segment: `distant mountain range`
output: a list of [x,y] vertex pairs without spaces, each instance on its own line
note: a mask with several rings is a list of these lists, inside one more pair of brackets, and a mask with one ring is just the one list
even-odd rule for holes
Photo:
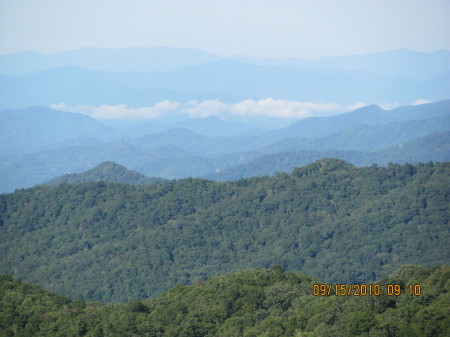
[[59,67],[74,66],[93,70],[112,71],[132,71],[136,72],[159,71],[171,71],[183,66],[194,65],[211,62],[221,59],[221,57],[196,49],[188,49],[164,47],[153,47],[151,48],[126,48],[122,49],[100,48],[83,48],[71,51],[47,55],[32,51],[10,54],[0,55],[0,73],[7,75],[18,75],[30,72],[41,71]]
[[240,62],[261,65],[271,66],[282,65],[292,65],[298,67],[312,69],[326,69],[349,70],[374,73],[383,76],[394,76],[405,77],[422,80],[431,78],[447,72],[450,64],[450,52],[446,50],[441,50],[431,53],[425,53],[402,49],[362,55],[354,55],[335,57],[326,57],[310,60],[303,60],[296,58],[274,59],[254,59],[243,56],[232,57],[232,59]]
[[[0,112],[1,143],[0,170],[0,192],[9,192],[15,189],[40,184],[70,172],[79,173],[93,168],[103,162],[111,161],[148,176],[175,179],[187,177],[204,177],[222,181],[262,175],[271,175],[277,172],[289,172],[295,167],[304,165],[325,157],[339,158],[360,166],[378,164],[437,161],[450,161],[450,100],[416,106],[407,106],[388,111],[375,106],[366,107],[337,116],[310,118],[299,121],[285,128],[247,136],[211,136],[180,128],[146,134],[142,136],[124,138],[124,134],[130,135],[132,132],[107,126],[87,116],[38,107],[15,111],[11,110]],[[187,127],[203,130],[204,126],[214,124],[225,132],[228,127],[232,130],[235,124],[218,120],[193,119],[186,122]]]
[[[324,158],[338,158],[360,166],[366,166],[376,163],[386,166],[390,163],[414,163],[432,161],[437,162],[450,161],[450,131],[436,133],[429,136],[423,137],[408,143],[399,145],[379,151],[369,152],[342,150],[307,151],[281,152],[258,156],[253,160],[250,153],[245,163],[209,174],[202,177],[217,181],[228,181],[251,177],[272,175],[278,172],[290,173],[294,168],[304,166]],[[153,183],[162,183],[167,179],[149,177],[112,162],[104,162],[90,170],[80,173],[69,173],[44,183],[50,185],[58,185],[62,183],[78,183],[92,181],[114,182],[146,186]],[[195,159],[187,157],[185,162],[194,161]],[[176,161],[169,161],[165,158],[170,164],[174,165]],[[198,158],[197,163],[201,165],[202,159]]]
[[5,110],[0,112],[0,155],[19,154],[33,153],[37,151],[48,150],[73,145],[95,144],[105,140],[111,140],[114,136],[114,131],[110,128],[99,122],[85,115],[73,113],[57,111],[52,109],[40,106],[34,106],[19,110]]
[[163,71],[172,71],[185,66],[193,66],[227,59],[241,63],[274,67],[286,65],[309,69],[334,69],[338,70],[368,72],[389,77],[401,76],[419,80],[430,79],[449,71],[450,57],[450,51],[441,50],[431,53],[416,52],[404,49],[361,55],[353,55],[337,57],[326,57],[310,60],[304,60],[297,58],[283,58],[279,59],[253,58],[242,56],[236,56],[225,58],[197,49],[162,47],[151,47],[149,48],[127,48],[121,49],[101,48],[86,48],[48,55],[31,51],[0,55],[0,74],[7,75],[17,75],[60,67],[73,66],[87,69],[117,72],[131,71],[136,72]]
[[305,118],[293,123],[287,127],[268,133],[272,136],[279,137],[296,137],[300,136],[304,137],[315,138],[327,136],[340,131],[354,127],[367,126],[384,125],[399,122],[423,120],[449,114],[450,106],[450,101],[443,101],[435,103],[424,104],[413,106],[405,106],[396,108],[392,110],[385,110],[376,105],[366,106],[346,113],[324,118],[318,117]]
[[242,164],[204,176],[209,179],[219,181],[227,181],[250,177],[272,175],[278,172],[284,172],[289,173],[296,167],[304,166],[322,158],[338,158],[359,166],[367,166],[375,163],[386,166],[390,163],[415,163],[432,161],[437,162],[450,161],[450,131],[437,133],[403,144],[398,145],[375,152],[347,150],[307,150],[287,152],[280,152],[259,156]]
[[107,105],[150,106],[164,100],[180,102],[211,100],[218,99],[225,102],[237,102],[246,99],[264,99],[268,98],[323,103],[334,103],[346,106],[357,102],[409,104],[419,99],[434,101],[447,99],[450,88],[450,52],[442,50],[434,53],[421,53],[404,50],[364,55],[303,61],[298,59],[262,60],[238,57],[226,59],[196,49],[155,48],[107,49],[85,49],[57,54],[45,55],[34,52],[0,55],[0,108],[22,108],[32,105],[49,105],[61,103],[72,105]]
[[273,153],[274,152],[293,150],[313,150],[336,149],[350,150],[369,151],[379,150],[390,146],[407,142],[437,132],[445,131],[449,129],[450,121],[450,115],[445,115],[434,117],[424,120],[416,120],[377,125],[363,125],[342,130],[323,137],[296,137],[284,138],[280,141],[263,148],[263,150]]
[[183,133],[192,136],[195,132],[199,133],[198,137],[210,136],[241,136],[247,134],[261,133],[268,130],[263,128],[259,129],[255,126],[237,122],[228,122],[214,117],[196,118],[165,124],[153,124],[152,122],[100,121],[83,114],[60,111],[40,106],[35,106],[22,109],[0,111],[0,155],[25,154],[71,146],[86,145],[97,145],[103,142],[121,139],[143,137],[138,142],[151,142],[152,139],[166,138],[160,141],[163,147],[175,133],[179,139]]
[[225,102],[237,102],[250,98],[255,100],[269,98],[307,102],[334,102],[345,106],[360,102],[397,102],[407,104],[422,98],[432,101],[447,99],[450,80],[450,72],[428,80],[416,80],[403,77],[386,77],[368,73],[339,70],[306,69],[289,66],[270,67],[239,63],[227,60],[222,60],[211,63],[181,68],[172,72],[155,72],[139,73],[90,70],[69,66],[15,76],[0,76],[0,89],[3,94],[0,98],[0,108],[20,108],[31,105],[49,105],[61,103],[72,105],[107,105],[150,106],[165,100],[184,102],[191,100],[211,100],[218,99]]

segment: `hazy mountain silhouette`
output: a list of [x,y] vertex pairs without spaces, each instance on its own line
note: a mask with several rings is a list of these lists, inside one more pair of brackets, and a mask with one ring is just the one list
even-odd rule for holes
[[16,76],[0,76],[0,88],[3,94],[0,98],[0,108],[19,108],[31,105],[49,105],[63,102],[70,105],[111,105],[126,104],[130,106],[149,106],[164,100],[183,102],[191,100],[211,100],[218,99],[225,102],[238,102],[248,98],[257,99],[269,98],[307,102],[333,102],[342,105],[351,105],[357,102],[397,102],[407,104],[422,98],[434,101],[447,99],[450,80],[450,73],[446,73],[434,78],[422,81],[403,77],[389,77],[361,71],[326,69],[308,69],[291,66],[259,66],[226,60],[219,61],[193,66],[185,66],[171,72],[111,72],[78,68],[73,66],[58,68]]
[[[213,176],[214,171],[220,173],[240,165],[251,167],[246,171],[258,174],[271,174],[280,167],[294,167],[308,161],[319,159],[323,156],[342,158],[358,165],[385,164],[389,162],[448,161],[448,148],[449,138],[445,132],[450,131],[450,100],[436,103],[403,107],[388,112],[373,105],[337,116],[305,119],[280,130],[251,136],[233,136],[223,137],[202,135],[186,129],[172,129],[133,138],[121,139],[123,132],[116,134],[98,122],[84,116],[43,109],[44,113],[56,114],[63,120],[68,116],[69,122],[56,121],[53,125],[51,118],[43,119],[45,128],[41,130],[38,122],[17,121],[22,133],[5,132],[2,145],[3,152],[12,154],[0,158],[1,191],[8,191],[41,183],[70,172],[81,172],[92,168],[104,161],[112,161],[147,175],[171,179],[189,177]],[[78,127],[64,133],[54,125],[70,125],[71,118],[77,117],[91,127],[92,137],[86,137]],[[67,138],[39,139],[39,135],[49,128],[58,138],[62,134]],[[193,119],[191,127],[198,121],[203,128],[211,122],[220,125],[230,125],[213,119],[204,121]],[[270,155],[288,152],[304,153],[297,159],[288,154],[278,158]],[[27,144],[31,147],[48,150],[26,154]],[[104,130],[106,137],[113,137],[112,141],[98,140]],[[7,116],[21,117],[19,109],[17,115],[10,111]],[[239,174],[231,173],[227,176],[239,178]],[[257,170],[253,169],[254,165],[261,167]]]
[[141,173],[128,169],[125,167],[112,162],[103,162],[92,169],[81,173],[70,173],[51,180],[45,184],[52,185],[58,185],[62,183],[79,183],[91,181],[98,181],[122,183],[134,185],[140,185],[145,186],[154,183],[159,183],[165,181],[164,179],[147,177]]
[[[162,47],[116,49],[110,48],[85,48],[48,55],[32,51],[0,55],[0,74],[9,75],[16,75],[58,67],[73,66],[94,70],[147,72],[148,71],[172,71],[183,66],[199,65],[219,60],[225,58],[198,49]],[[313,69],[331,69],[370,72],[378,75],[390,77],[400,76],[423,80],[429,79],[441,75],[450,70],[450,50],[440,50],[430,53],[419,52],[403,49],[359,55],[351,55],[335,57],[326,57],[310,60],[305,60],[298,58],[280,58],[276,59],[260,58],[254,58],[243,56],[234,56],[227,59],[243,63],[266,66],[273,66],[290,65],[302,68]]]
[[0,111],[0,155],[20,154],[29,153],[56,148],[60,148],[65,146],[98,143],[103,140],[111,140],[114,136],[114,131],[100,122],[88,116],[80,114],[60,111],[40,106],[33,106],[28,108],[17,110],[8,110]]
[[191,65],[196,65],[214,61],[222,58],[198,49],[162,47],[151,47],[149,48],[125,48],[121,49],[105,48],[85,48],[64,52],[46,55],[41,53],[30,51],[12,54],[0,55],[0,74],[11,75],[23,74],[29,72],[40,71],[58,67],[73,66],[94,70],[113,71],[133,71],[137,72],[158,71],[172,71],[182,66]]

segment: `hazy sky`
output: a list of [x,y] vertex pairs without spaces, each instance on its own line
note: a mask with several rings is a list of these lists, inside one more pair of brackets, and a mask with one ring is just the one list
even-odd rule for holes
[[86,47],[139,47],[162,46],[199,48],[223,56],[240,54],[256,57],[294,57],[311,58],[366,53],[401,48],[430,52],[439,49],[450,49],[450,0],[158,0],[0,0],[0,54],[30,50],[50,53]]

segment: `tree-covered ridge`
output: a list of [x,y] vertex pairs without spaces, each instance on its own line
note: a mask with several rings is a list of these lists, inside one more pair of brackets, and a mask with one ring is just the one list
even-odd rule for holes
[[0,271],[74,298],[107,302],[149,297],[175,285],[192,283],[208,277],[250,267],[268,267],[275,264],[330,282],[355,283],[381,279],[403,264],[439,265],[449,263],[449,245],[450,163],[377,166],[358,168],[341,160],[328,159],[295,169],[293,173],[221,183],[198,179],[187,179],[143,187],[99,182],[37,187],[0,195]]
[[188,286],[179,285],[155,298],[143,300],[133,300],[126,304],[102,305],[80,301],[72,301],[62,296],[52,294],[37,287],[22,283],[6,275],[0,277],[0,336],[150,336],[154,337],[185,336],[236,336],[313,337],[388,336],[405,337],[448,336],[450,332],[450,309],[448,305],[450,298],[450,268],[446,266],[427,269],[411,265],[401,267],[394,275],[378,283],[382,290],[393,284],[403,286],[420,285],[420,295],[389,295],[383,290],[379,296],[313,296],[313,285],[318,282],[305,276],[285,271],[277,265],[270,270],[249,269],[225,276],[211,278],[207,281]]
[[69,173],[60,177],[51,180],[46,183],[49,185],[58,185],[62,183],[79,183],[93,181],[97,181],[112,182],[136,185],[148,185],[154,183],[160,183],[165,181],[165,179],[148,177],[138,172],[129,169],[113,162],[103,162],[94,168],[85,172],[79,173]]

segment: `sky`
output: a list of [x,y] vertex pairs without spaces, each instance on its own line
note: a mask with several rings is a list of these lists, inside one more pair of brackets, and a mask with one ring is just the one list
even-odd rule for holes
[[[243,55],[256,58],[278,58],[295,57],[305,59],[370,53],[398,49],[407,49],[424,52],[433,52],[440,49],[450,49],[450,0],[157,0],[0,0],[0,55],[32,50],[48,54],[88,47],[107,48],[146,47],[163,46],[182,48],[196,48],[224,57]],[[319,103],[276,100],[268,97],[257,101],[249,99],[230,105],[216,100],[181,102],[162,101],[150,107],[133,108],[125,105],[111,106],[70,106],[61,102],[54,102],[53,107],[63,110],[84,113],[97,118],[156,118],[176,112],[193,117],[219,116],[227,111],[240,116],[276,116],[286,118],[298,118],[339,113],[363,106],[365,102],[356,102],[351,106],[340,106],[333,102]],[[396,102],[368,102],[378,104],[388,109],[398,106]],[[417,102],[428,102],[422,97],[417,97]]]
[[274,58],[295,57],[310,59],[326,56],[337,56],[368,53],[403,48],[430,53],[439,49],[450,49],[450,0],[163,0],[0,0],[0,54],[33,50],[45,53],[54,53],[86,47],[115,48],[163,46],[200,49],[225,57],[237,55]]

